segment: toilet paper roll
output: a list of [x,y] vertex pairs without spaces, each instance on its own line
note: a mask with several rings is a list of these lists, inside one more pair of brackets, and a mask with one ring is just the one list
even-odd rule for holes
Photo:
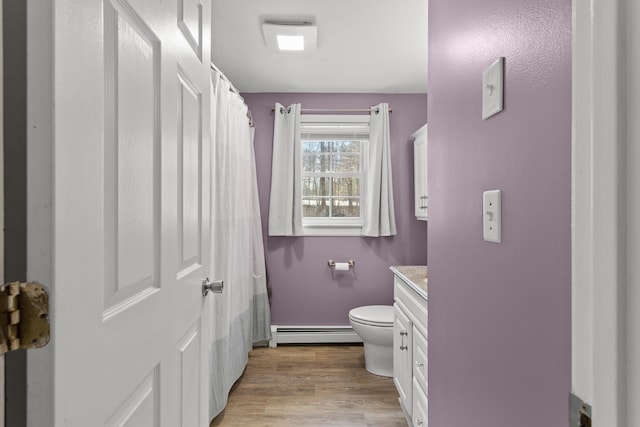
[[348,271],[349,269],[349,263],[347,262],[336,262],[335,265],[335,270],[338,271]]

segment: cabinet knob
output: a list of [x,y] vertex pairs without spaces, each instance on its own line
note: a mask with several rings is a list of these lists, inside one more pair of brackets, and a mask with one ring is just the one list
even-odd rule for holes
[[416,367],[421,368],[424,366],[424,363],[420,362],[421,361],[416,361],[415,363]]
[[409,349],[408,348],[408,346],[401,345],[400,347],[399,347],[401,351]]
[[424,421],[420,419],[417,419],[416,424],[418,426],[420,426],[424,425]]
[[400,334],[402,336],[407,336],[408,334],[409,333],[405,331],[401,331]]

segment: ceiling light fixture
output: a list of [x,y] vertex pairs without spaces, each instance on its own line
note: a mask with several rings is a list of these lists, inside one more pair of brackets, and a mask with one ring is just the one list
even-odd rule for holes
[[304,36],[294,35],[280,35],[280,34],[276,36],[279,50],[284,50],[297,51],[304,50]]
[[283,23],[265,22],[262,26],[265,43],[271,50],[278,51],[311,51],[316,49],[317,31],[316,26],[309,22],[293,23]]

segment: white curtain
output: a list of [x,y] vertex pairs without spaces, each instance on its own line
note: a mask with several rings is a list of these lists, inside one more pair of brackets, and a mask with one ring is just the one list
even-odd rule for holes
[[212,72],[211,82],[212,100],[211,122],[213,139],[212,144],[212,224],[211,279],[224,279],[224,293],[213,295],[213,323],[210,354],[210,416],[212,420],[225,407],[232,384],[241,376],[248,360],[248,353],[255,342],[270,339],[270,314],[266,282],[266,276],[253,144],[253,130],[248,124],[247,107],[239,96],[229,90],[230,84],[219,77],[217,73]]
[[301,195],[300,116],[301,104],[294,104],[286,107],[276,102],[274,113],[274,127],[270,200],[269,217],[269,236],[289,236],[300,235],[302,231]]
[[361,235],[376,237],[397,235],[395,220],[392,178],[392,170],[390,152],[389,119],[389,108],[387,102],[371,107],[369,146],[369,156],[367,166],[368,167],[364,205],[364,223]]

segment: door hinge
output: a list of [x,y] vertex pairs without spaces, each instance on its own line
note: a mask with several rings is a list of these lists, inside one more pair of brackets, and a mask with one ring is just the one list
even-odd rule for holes
[[570,427],[591,427],[592,415],[592,409],[590,405],[586,403],[580,398],[571,392],[570,397]]
[[27,283],[14,282],[0,286],[0,354],[20,349],[30,349],[43,347],[50,341],[49,307],[49,297],[46,288],[38,283]]

